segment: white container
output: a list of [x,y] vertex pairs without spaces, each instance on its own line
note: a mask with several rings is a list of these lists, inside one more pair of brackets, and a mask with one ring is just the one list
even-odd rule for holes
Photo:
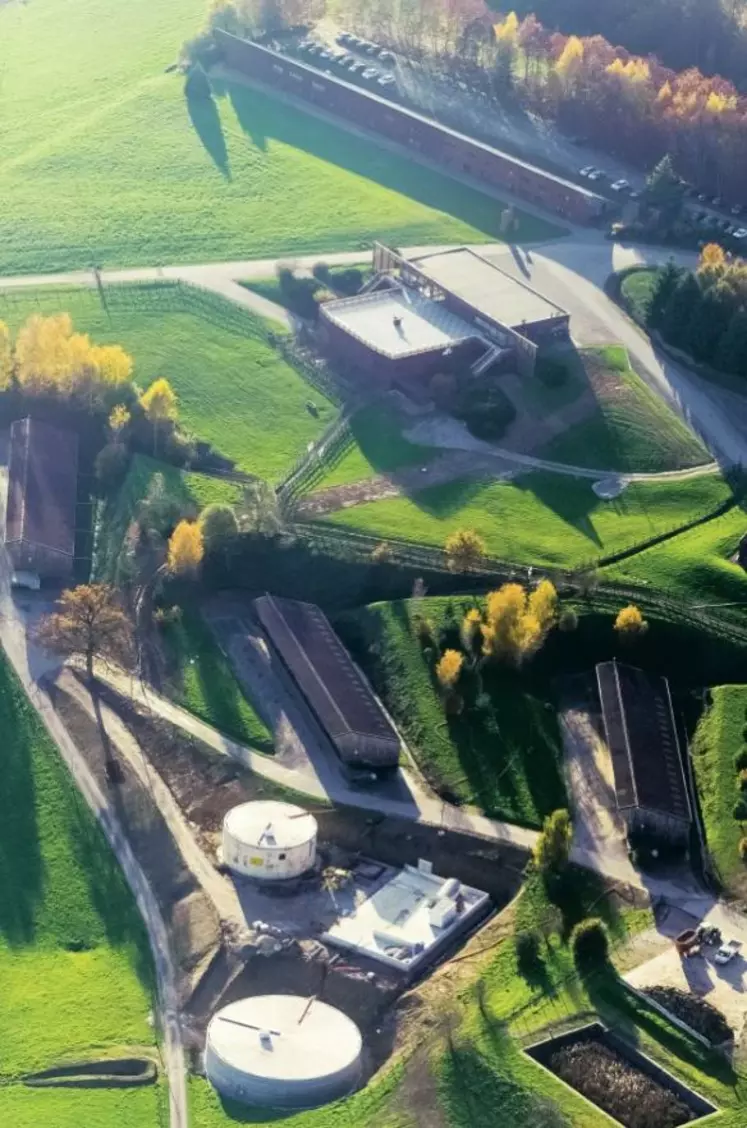
[[276,801],[255,801],[240,805],[230,810],[223,819],[222,856],[224,864],[235,872],[267,882],[287,880],[299,876],[314,865],[316,855],[317,825],[315,818],[298,806]]
[[340,1011],[318,1000],[289,995],[265,995],[238,1000],[217,1012],[208,1024],[205,1054],[205,1072],[211,1084],[226,1098],[263,1107],[288,1108],[309,1108],[340,1098],[353,1090],[360,1081],[362,1040],[357,1025]]

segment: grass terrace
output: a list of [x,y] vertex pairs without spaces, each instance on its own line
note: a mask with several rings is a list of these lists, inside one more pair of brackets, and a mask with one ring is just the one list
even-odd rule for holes
[[706,475],[681,482],[633,483],[614,501],[600,501],[591,490],[591,480],[533,471],[509,483],[463,479],[417,491],[410,496],[366,503],[330,514],[325,520],[381,538],[402,538],[442,547],[447,536],[458,528],[473,527],[484,537],[489,554],[516,562],[572,567],[635,546],[709,512],[731,497],[730,486],[718,475]]
[[[150,265],[368,248],[376,237],[397,246],[486,241],[499,238],[501,203],[445,176],[247,86],[223,85],[212,102],[189,105],[183,94],[183,77],[165,70],[176,61],[182,42],[195,36],[206,15],[204,0],[131,1],[125,27],[111,0],[81,0],[72,7],[61,0],[3,7],[3,117],[0,126],[0,274],[82,268],[91,265]],[[561,235],[561,228],[523,214],[516,237],[521,242]]]
[[133,1091],[29,1090],[16,1083],[22,1074],[70,1061],[122,1052],[155,1054],[154,1033],[149,1018],[152,1006],[152,971],[146,934],[129,890],[115,860],[51,742],[5,661],[0,664],[0,724],[3,734],[3,786],[0,790],[0,865],[3,891],[0,905],[0,1122],[27,1128],[44,1123],[65,1128],[86,1124],[100,1128],[119,1122],[135,1128],[155,1128],[163,1094],[158,1086]]
[[364,666],[401,729],[424,775],[438,792],[454,800],[479,807],[488,815],[531,826],[539,826],[544,816],[566,802],[561,772],[561,741],[548,683],[526,671],[519,673],[497,666],[485,666],[480,678],[463,675],[465,707],[459,716],[447,716],[419,632],[419,622],[426,619],[441,648],[457,645],[460,619],[476,602],[466,596],[374,604],[338,618],[337,625],[359,662]]
[[[94,289],[41,288],[0,294],[0,316],[14,331],[30,314],[69,312],[76,330],[89,333],[98,344],[119,343],[133,356],[135,381],[144,389],[154,378],[167,377],[178,396],[181,424],[201,440],[210,442],[219,453],[233,460],[238,468],[276,482],[334,417],[337,410],[268,342],[267,331],[275,327],[222,298],[176,284],[150,284],[110,287],[105,290],[106,308]],[[315,403],[316,414],[309,412],[308,401]]]

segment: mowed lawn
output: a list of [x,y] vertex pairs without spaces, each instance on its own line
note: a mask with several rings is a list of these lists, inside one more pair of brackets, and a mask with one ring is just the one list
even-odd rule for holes
[[[119,343],[134,357],[134,379],[142,389],[158,376],[168,378],[178,396],[180,420],[185,428],[235,462],[238,468],[275,482],[335,416],[337,409],[303,378],[266,339],[267,325],[257,317],[219,297],[158,283],[151,285],[109,288],[106,309],[96,290],[55,288],[0,294],[0,315],[14,330],[32,313],[70,312],[75,329],[89,333],[97,343]],[[308,401],[315,403],[316,415],[308,411]]]
[[[0,131],[0,273],[47,271],[98,264],[153,264],[365,248],[377,237],[398,246],[480,241],[499,238],[500,202],[354,135],[245,86],[223,87],[212,104],[188,107],[183,91],[184,77],[164,71],[177,60],[182,42],[195,36],[207,16],[205,0],[132,0],[125,9],[113,0],[36,0],[2,8],[3,80]],[[559,226],[520,216],[518,241],[559,235]]]
[[733,810],[739,795],[735,758],[747,743],[747,685],[726,685],[713,688],[710,692],[710,700],[700,721],[692,744],[693,760],[699,796],[705,825],[707,844],[721,880],[730,892],[739,897],[747,896],[747,865],[740,859],[738,848],[743,832],[741,824],[733,818]]
[[682,597],[714,607],[720,604],[737,604],[723,609],[731,614],[741,615],[747,602],[747,572],[731,559],[747,529],[747,514],[742,506],[736,506],[727,513],[605,570],[605,574],[624,582],[643,583],[675,598]]
[[427,620],[441,650],[459,645],[458,632],[462,616],[476,604],[474,599],[457,597],[375,604],[337,619],[338,628],[367,672],[404,733],[421,770],[435,790],[449,799],[477,806],[490,816],[537,827],[547,813],[566,804],[561,772],[562,748],[555,711],[548,699],[548,686],[526,670],[518,672],[495,665],[485,665],[478,678],[463,674],[459,684],[466,703],[460,715],[448,717],[429,662],[418,634],[419,620]]
[[449,533],[464,527],[476,529],[485,540],[488,553],[505,560],[546,565],[576,566],[628,548],[709,512],[730,496],[730,486],[718,475],[705,475],[682,482],[633,483],[614,501],[600,501],[592,491],[590,480],[534,471],[511,482],[490,482],[463,479],[425,489],[410,496],[362,504],[330,514],[324,520],[382,538],[398,538],[442,546]]
[[651,473],[684,469],[708,463],[711,458],[705,447],[674,411],[650,390],[630,365],[627,352],[622,346],[608,346],[598,349],[584,349],[577,356],[583,373],[582,378],[595,397],[596,409],[593,415],[560,434],[541,450],[542,457],[571,465],[628,473]]
[[410,466],[424,465],[444,452],[438,448],[420,445],[410,441],[402,434],[405,424],[393,406],[385,400],[367,405],[356,412],[350,422],[351,441],[338,460],[314,485],[315,490],[356,482],[378,474],[387,473]]
[[[126,883],[101,833],[78,794],[59,756],[4,660],[0,664],[0,725],[3,735],[3,785],[0,791],[0,990],[0,1081],[0,1120],[4,1124],[109,1124],[156,1125],[159,1093],[155,1087],[132,1097],[124,1094],[96,1098],[76,1091],[45,1096],[10,1085],[23,1073],[51,1066],[62,1060],[82,1060],[123,1047],[155,1047],[149,1015],[152,1005],[150,956],[145,931]],[[50,1119],[43,1110],[60,1111]]]

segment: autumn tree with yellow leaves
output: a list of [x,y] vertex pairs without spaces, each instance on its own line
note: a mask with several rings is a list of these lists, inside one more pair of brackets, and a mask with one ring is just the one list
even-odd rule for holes
[[473,570],[484,560],[486,553],[486,547],[484,539],[474,529],[464,528],[456,531],[447,537],[444,545],[447,567],[454,572],[465,572]]
[[94,344],[87,334],[75,332],[69,313],[61,313],[53,316],[31,315],[18,332],[13,353],[14,369],[19,386],[25,393],[35,395],[56,394],[66,398],[73,396],[93,396],[129,384],[134,366],[131,358],[120,345],[99,346]]
[[168,543],[167,560],[167,571],[171,574],[177,576],[186,576],[196,573],[204,557],[204,541],[201,526],[197,521],[182,520],[178,523],[171,536]]
[[178,414],[178,402],[177,397],[170,384],[165,378],[157,378],[140,397],[140,405],[147,419],[151,423],[153,431],[153,450],[155,458],[157,452],[159,431],[168,425],[176,421]]
[[637,606],[631,604],[621,609],[615,619],[614,629],[618,636],[628,641],[632,641],[643,636],[648,631],[648,623]]
[[53,611],[40,619],[36,632],[37,641],[44,649],[67,657],[79,656],[84,659],[89,680],[93,677],[95,657],[112,653],[120,659],[131,647],[131,631],[130,622],[123,608],[117,591],[112,585],[95,583],[64,590]]
[[508,583],[487,595],[485,616],[481,626],[483,653],[487,657],[519,666],[540,648],[557,620],[558,599],[555,587],[549,580],[543,580],[530,593],[519,583]]
[[456,649],[446,649],[437,663],[435,671],[439,685],[446,691],[453,690],[460,676],[464,662],[464,655]]

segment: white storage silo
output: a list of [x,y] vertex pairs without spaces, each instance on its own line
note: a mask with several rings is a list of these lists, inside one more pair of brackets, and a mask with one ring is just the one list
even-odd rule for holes
[[353,1090],[360,1080],[362,1040],[357,1025],[340,1011],[318,1000],[292,995],[267,995],[241,999],[218,1011],[208,1024],[205,1055],[205,1070],[210,1083],[225,1097],[253,1105],[281,1108],[308,1108],[340,1098]]
[[295,805],[277,801],[255,801],[242,804],[230,810],[223,819],[222,854],[224,864],[239,873],[266,881],[281,881],[299,876],[314,865],[316,854],[317,824],[314,817],[302,808]]

